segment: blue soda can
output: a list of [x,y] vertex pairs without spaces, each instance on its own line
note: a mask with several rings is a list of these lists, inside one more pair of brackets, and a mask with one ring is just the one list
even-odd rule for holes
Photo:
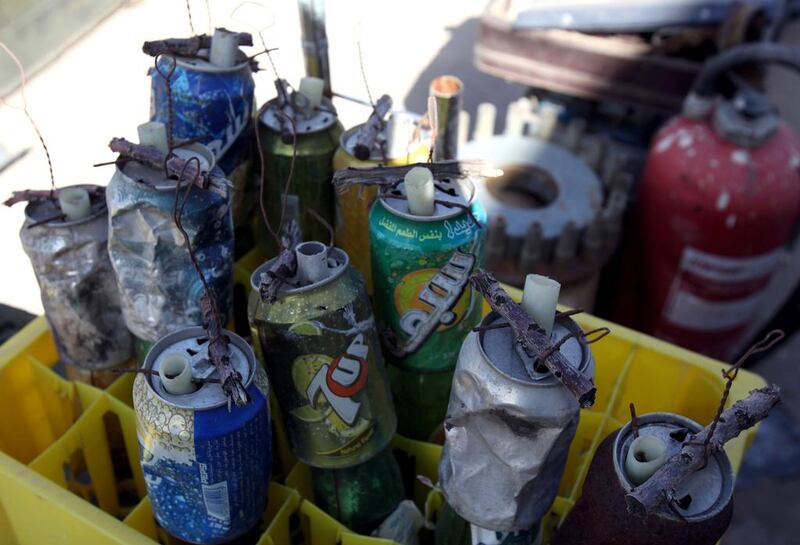
[[[172,136],[177,140],[191,140],[195,139],[209,148],[215,157],[217,164],[233,184],[233,216],[237,227],[248,222],[253,199],[248,197],[248,192],[253,189],[250,170],[251,144],[253,132],[254,102],[254,84],[250,62],[243,52],[236,48],[232,66],[227,66],[213,63],[214,57],[209,60],[198,58],[176,57],[174,70],[169,79],[172,96]],[[151,68],[151,120],[167,124],[169,119],[169,103],[167,91],[167,81],[155,68]],[[163,56],[158,59],[160,72],[166,75],[170,73],[173,61],[171,57]]]
[[[230,406],[220,384],[206,381],[217,377],[217,372],[207,359],[208,338],[204,328],[192,327],[167,335],[154,345],[146,357],[143,367],[148,372],[139,374],[134,382],[133,396],[141,463],[150,500],[157,522],[173,536],[188,542],[205,545],[223,543],[239,537],[258,525],[266,508],[271,459],[270,418],[268,398],[269,385],[265,370],[256,364],[252,349],[242,338],[228,331],[231,364],[240,374],[251,401],[243,407]],[[190,373],[193,380],[206,382],[189,382],[186,373]],[[187,377],[183,384],[179,384],[181,376]]]
[[[173,217],[176,181],[165,177],[164,172],[152,169],[134,161],[120,161],[105,193],[109,215],[109,238],[108,249],[120,294],[126,327],[137,337],[136,348],[140,361],[148,346],[168,334],[183,328],[202,325],[202,313],[199,302],[204,290]],[[196,157],[201,161],[201,169],[224,181],[219,192],[193,187],[182,215],[182,220],[201,268],[217,302],[222,320],[225,324],[232,311],[233,259],[234,240],[231,213],[231,190],[221,171],[214,166],[214,158],[208,149],[198,143],[174,151],[183,158]]]

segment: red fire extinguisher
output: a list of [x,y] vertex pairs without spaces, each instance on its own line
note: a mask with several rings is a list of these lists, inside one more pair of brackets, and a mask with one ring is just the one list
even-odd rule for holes
[[646,164],[641,187],[638,215],[644,278],[640,313],[644,331],[707,355],[726,360],[751,321],[772,276],[781,263],[784,248],[794,236],[800,212],[800,140],[780,118],[766,97],[749,87],[742,87],[728,100],[717,97],[717,81],[731,68],[746,63],[778,62],[800,70],[800,49],[768,44],[750,44],[730,50],[706,62],[684,104],[682,115],[673,118],[655,135]]

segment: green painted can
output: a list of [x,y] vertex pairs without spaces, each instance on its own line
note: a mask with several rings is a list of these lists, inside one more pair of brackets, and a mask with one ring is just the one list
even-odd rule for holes
[[392,453],[391,447],[387,447],[371,459],[354,467],[341,469],[324,469],[312,468],[312,478],[314,497],[314,503],[338,520],[352,531],[361,534],[368,535],[380,525],[397,507],[405,498],[400,468]]
[[[298,216],[302,240],[328,240],[329,234],[326,228],[307,211],[312,209],[325,219],[330,225],[334,225],[335,196],[331,182],[333,156],[338,146],[343,127],[339,121],[334,106],[329,99],[323,98],[320,107],[307,116],[303,115],[300,108],[292,108],[287,105],[281,109],[277,98],[267,103],[259,119],[259,138],[264,160],[264,167],[262,180],[264,205],[274,229],[281,215],[285,185],[290,172],[293,154],[293,143],[291,125],[287,123],[285,115],[294,121],[297,146],[294,175],[289,194],[289,205],[287,215],[294,213]],[[261,229],[259,244],[269,257],[277,254],[277,246],[260,221]]]
[[[470,274],[482,265],[486,213],[474,197],[474,185],[469,178],[435,180],[436,199],[458,204],[463,207],[449,207],[437,203],[434,216],[414,216],[408,212],[407,201],[389,196],[376,201],[370,212],[370,234],[375,310],[379,322],[390,334],[383,339],[398,416],[398,433],[415,439],[428,440],[441,424],[446,412],[453,372],[462,341],[481,318],[481,299],[468,282]],[[392,195],[404,197],[404,186],[401,182]],[[465,209],[468,205],[473,217]]]
[[[318,282],[301,287],[286,287],[280,291],[274,304],[262,302],[258,289],[261,276],[271,264],[271,260],[255,270],[251,278],[253,289],[250,295],[248,314],[257,356],[265,363],[283,418],[292,451],[303,463],[320,468],[349,468],[373,458],[387,446],[396,430],[396,418],[374,318],[361,274],[349,265],[347,253],[333,247],[328,254],[328,276]],[[316,241],[298,245],[298,252],[308,246],[325,247]]]

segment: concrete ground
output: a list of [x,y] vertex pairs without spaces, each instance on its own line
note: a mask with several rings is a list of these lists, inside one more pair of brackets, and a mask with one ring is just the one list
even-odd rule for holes
[[[28,107],[49,146],[57,186],[81,183],[107,184],[113,167],[92,168],[92,164],[114,159],[106,145],[113,136],[136,137],[136,125],[147,120],[149,105],[149,81],[145,75],[153,60],[140,52],[143,40],[190,34],[184,0],[141,0],[128,3],[27,82]],[[428,84],[434,76],[451,72],[465,82],[465,109],[474,115],[478,103],[489,100],[498,106],[498,121],[503,119],[504,106],[524,93],[524,88],[480,73],[472,65],[472,46],[484,0],[376,2],[372,0],[329,1],[328,26],[333,87],[340,93],[366,98],[356,42],[362,43],[365,72],[374,96],[388,92],[397,103],[416,111],[424,110]],[[787,402],[764,427],[744,467],[737,492],[735,520],[724,543],[781,545],[800,542],[800,452],[800,382],[796,354],[800,353],[800,339],[797,335],[755,369],[783,387]],[[268,46],[280,48],[273,54],[280,76],[296,83],[303,72],[296,2],[272,0],[262,2],[270,11],[230,12],[237,3],[210,0],[213,25],[252,31],[263,28]],[[25,156],[0,174],[0,198],[15,190],[49,188],[48,166],[35,134],[19,110],[0,105],[0,147],[8,157],[29,150]],[[0,302],[33,313],[41,313],[38,287],[18,237],[24,205],[0,209],[0,252],[5,264],[0,285]],[[770,80],[773,96],[796,128],[800,125],[800,105],[795,100],[796,82],[784,74]],[[345,127],[362,121],[369,112],[363,107],[337,99],[340,116]],[[274,73],[266,69],[255,76],[259,104],[272,97]],[[192,0],[196,30],[207,29],[205,3]],[[10,105],[22,104],[18,93],[6,98]],[[12,320],[9,313],[0,311],[0,323]],[[790,29],[790,37],[800,36],[795,27]],[[255,2],[243,2],[248,10]]]

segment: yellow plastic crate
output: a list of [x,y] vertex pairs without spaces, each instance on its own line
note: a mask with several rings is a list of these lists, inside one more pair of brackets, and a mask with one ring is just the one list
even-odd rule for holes
[[[134,413],[131,404],[132,374],[121,377],[105,391],[86,385],[66,381],[53,371],[59,359],[46,322],[39,316],[0,348],[0,515],[0,545],[36,545],[56,543],[64,545],[170,545],[175,541],[156,525],[148,499],[139,462]],[[272,481],[270,486],[268,507],[264,514],[264,530],[257,545],[283,545],[286,541],[274,541],[269,537],[274,521],[284,512],[293,512],[301,500],[296,491]]]
[[[0,348],[0,502],[0,545],[27,545],[58,543],[66,545],[140,545],[170,542],[166,535],[157,529],[145,493],[138,457],[130,388],[132,376],[123,376],[105,391],[63,380],[53,369],[59,360],[46,321],[40,316]],[[584,411],[557,498],[545,523],[546,536],[563,518],[579,496],[589,461],[602,438],[628,420],[628,402],[635,402],[639,413],[663,410],[678,412],[705,424],[712,418],[723,388],[720,363],[586,314],[576,317],[585,330],[608,324],[614,333],[592,347],[597,363],[598,403],[589,411]],[[258,545],[287,545],[292,534],[301,534],[309,545],[359,545],[391,543],[353,534],[313,504],[307,468],[297,464],[287,476],[287,486],[271,483],[269,505],[265,515],[266,528]],[[417,472],[436,481],[439,447],[397,437],[393,445],[397,452],[413,458]],[[764,384],[759,376],[743,370],[733,387],[729,404]],[[441,497],[415,482],[413,499],[433,518],[441,505]],[[744,452],[754,437],[755,429],[730,442],[726,447],[734,469],[738,471]],[[250,271],[263,260],[255,251],[238,263],[234,274],[247,295]],[[289,457],[287,442],[276,411],[276,453]]]

